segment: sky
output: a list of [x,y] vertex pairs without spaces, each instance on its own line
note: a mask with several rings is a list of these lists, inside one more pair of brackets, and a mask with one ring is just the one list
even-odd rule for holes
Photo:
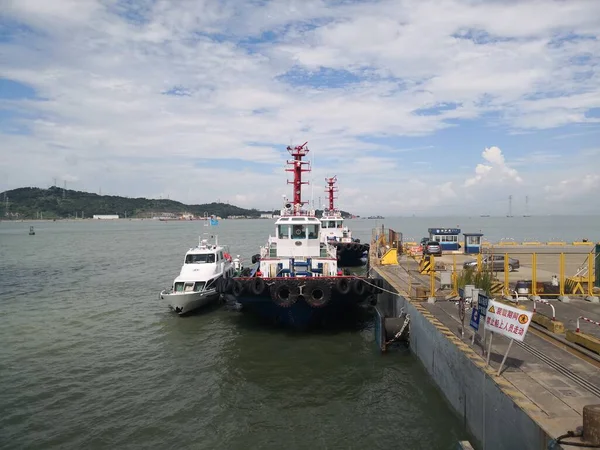
[[312,169],[302,195],[317,207],[325,202],[325,177],[337,175],[339,190],[337,207],[361,215],[421,215],[508,214],[510,205],[512,214],[592,214],[600,211],[600,1],[454,0],[329,0],[0,0],[0,191],[27,186],[49,187],[55,182],[70,189],[134,197],[171,198],[187,203],[226,202],[247,208],[279,209],[283,195],[293,196],[284,169],[288,146],[308,142]]

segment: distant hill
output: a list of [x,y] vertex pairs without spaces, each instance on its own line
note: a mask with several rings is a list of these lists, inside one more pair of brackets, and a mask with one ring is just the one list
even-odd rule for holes
[[[44,219],[56,219],[83,216],[89,218],[95,215],[112,215],[117,214],[122,217],[135,218],[146,218],[166,213],[190,213],[197,216],[214,215],[224,218],[231,216],[243,216],[251,218],[258,218],[263,213],[271,213],[275,211],[260,211],[256,209],[247,209],[224,203],[216,203],[189,205],[173,200],[163,199],[130,198],[126,197],[104,195],[65,189],[54,186],[47,189],[31,187],[15,189],[0,193],[0,219],[6,219],[7,203],[4,199],[8,198],[8,210],[10,218],[29,219],[39,218],[41,213]],[[343,217],[347,218],[353,215],[342,210]],[[317,210],[317,216],[321,215],[322,211]]]
[[205,213],[222,217],[233,216],[259,217],[261,212],[256,209],[247,209],[224,203],[215,203],[195,205],[187,205],[173,200],[161,199],[132,198],[117,196],[101,195],[85,192],[52,187],[44,189],[28,187],[11,190],[0,194],[0,218],[6,218],[6,207],[5,196],[8,197],[8,210],[13,219],[18,212],[18,218],[27,219],[38,218],[40,212],[45,219],[76,217],[81,217],[82,213],[88,218],[94,215],[112,215],[117,214],[123,217],[149,217],[163,213],[182,213],[186,212],[202,217]]

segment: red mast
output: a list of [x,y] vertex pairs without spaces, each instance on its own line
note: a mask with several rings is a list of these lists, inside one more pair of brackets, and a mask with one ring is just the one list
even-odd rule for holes
[[338,198],[334,196],[337,191],[338,193],[338,188],[334,185],[337,181],[337,176],[333,176],[335,177],[327,178],[325,180],[327,184],[327,189],[324,191],[328,193],[329,203],[329,210],[332,211],[335,209],[334,206],[334,199]]
[[310,172],[310,162],[301,160],[308,154],[309,150],[306,146],[307,142],[303,144],[295,147],[288,146],[287,149],[290,154],[294,159],[287,161],[287,164],[293,167],[285,169],[288,172],[293,172],[294,176],[294,181],[288,181],[288,184],[294,184],[294,197],[293,201],[294,209],[294,214],[298,213],[302,205],[306,203],[301,201],[301,188],[303,184],[308,184],[307,181],[302,182],[302,172]]

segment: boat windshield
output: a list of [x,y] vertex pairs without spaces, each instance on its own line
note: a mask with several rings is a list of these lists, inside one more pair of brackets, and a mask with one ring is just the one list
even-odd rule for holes
[[215,261],[215,254],[190,254],[186,256],[185,264],[195,264],[214,263]]

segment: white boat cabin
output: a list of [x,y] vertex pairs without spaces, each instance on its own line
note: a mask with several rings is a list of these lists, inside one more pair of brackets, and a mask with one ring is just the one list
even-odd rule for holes
[[263,277],[296,276],[337,276],[337,267],[336,250],[321,239],[321,221],[314,216],[314,211],[291,214],[291,211],[283,210],[281,216],[275,223],[275,236],[270,236],[267,245],[261,249],[260,271]]
[[179,275],[174,281],[173,286],[173,292],[189,292],[194,291],[198,292],[202,291],[209,282],[221,276],[230,277],[234,276],[234,265],[228,252],[226,247],[208,243],[208,239],[203,239],[197,247],[191,248],[187,251],[184,258],[184,262]]
[[322,227],[321,239],[324,243],[330,240],[341,242],[352,242],[352,234],[348,227],[343,225],[344,220],[340,212],[336,210],[333,211],[325,210],[320,220]]

